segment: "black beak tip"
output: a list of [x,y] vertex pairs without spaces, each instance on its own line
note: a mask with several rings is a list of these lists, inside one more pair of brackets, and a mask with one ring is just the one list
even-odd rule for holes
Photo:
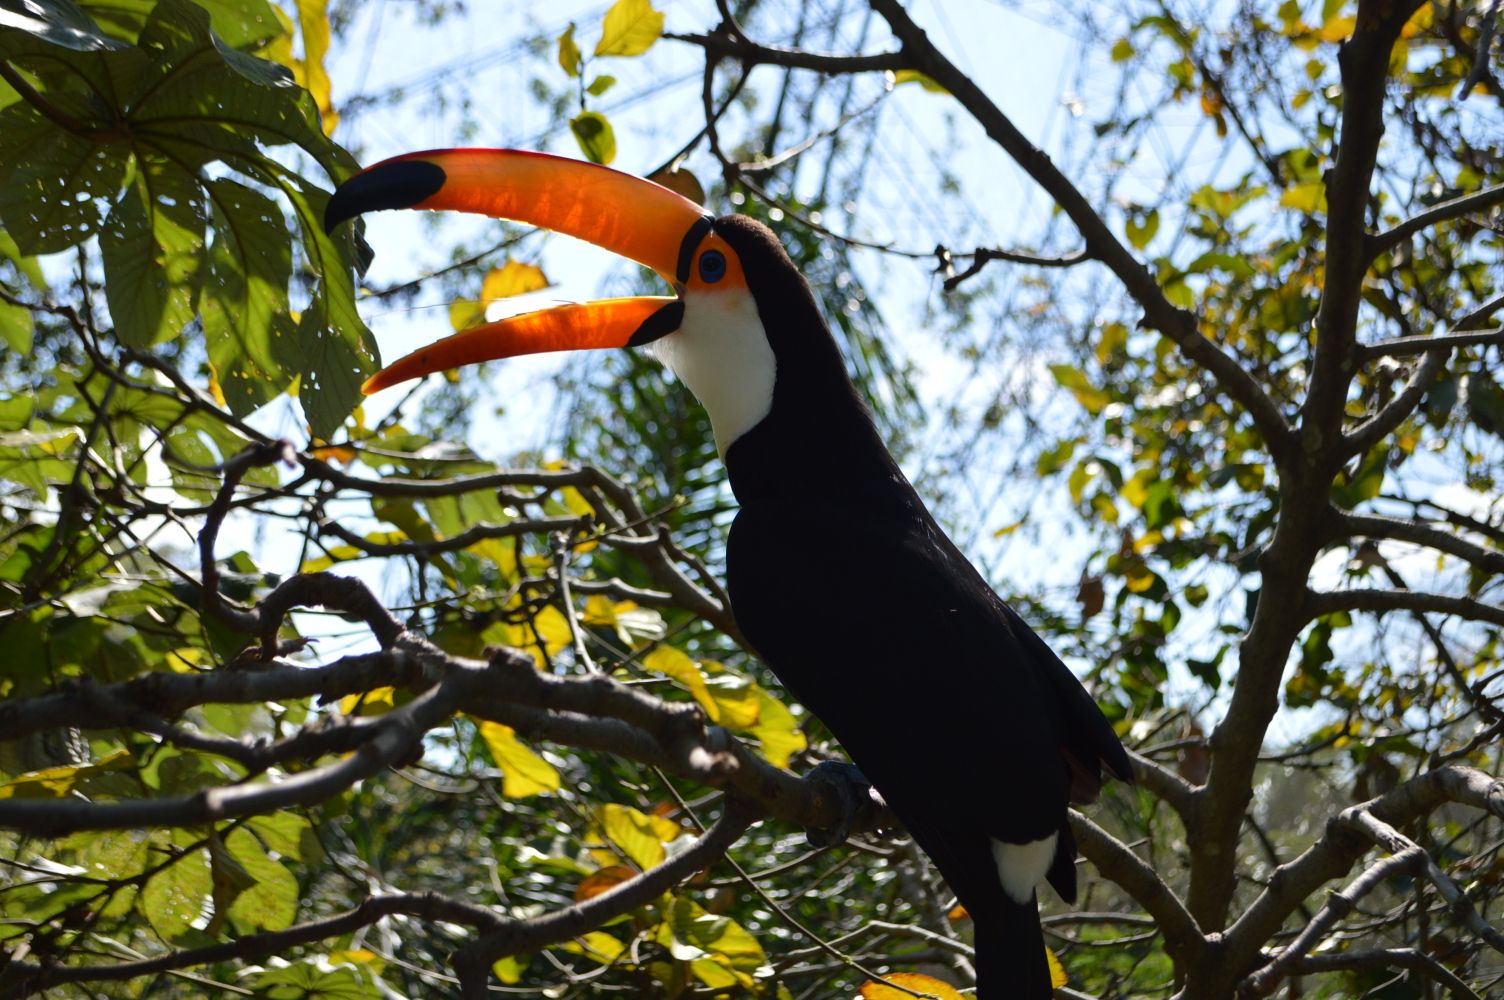
[[324,220],[326,234],[341,223],[369,211],[408,208],[426,200],[442,188],[447,178],[444,169],[435,163],[418,159],[384,162],[354,176],[338,187],[327,204]]

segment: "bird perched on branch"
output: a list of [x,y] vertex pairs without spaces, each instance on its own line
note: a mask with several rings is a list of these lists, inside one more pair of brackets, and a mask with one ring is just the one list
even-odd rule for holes
[[1106,773],[1131,781],[1129,759],[1101,711],[1067,667],[992,589],[938,526],[885,447],[804,279],[769,228],[742,216],[711,217],[698,205],[654,183],[583,162],[512,150],[452,149],[402,155],[371,167],[342,185],[328,204],[326,227],[376,209],[410,208],[474,212],[540,226],[594,243],[655,270],[673,286],[674,296],[624,298],[560,306],[469,329],[421,349],[378,373],[363,386],[367,393],[429,373],[494,358],[582,348],[647,347],[681,378],[706,408],[740,508],[730,531],[726,560],[732,613],[747,639],[791,692],[826,724],[936,865],[974,921],[979,993],[987,1000],[1048,997],[1052,990],[1034,892],[1045,879],[1068,901],[1075,896],[1074,844],[1067,821],[1067,804],[1093,801]]

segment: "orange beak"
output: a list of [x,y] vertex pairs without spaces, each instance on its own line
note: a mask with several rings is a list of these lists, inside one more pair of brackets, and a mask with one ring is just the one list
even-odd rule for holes
[[[473,212],[538,226],[582,239],[656,270],[680,292],[690,280],[695,251],[711,230],[711,217],[697,204],[657,184],[601,166],[546,154],[498,149],[455,149],[406,154],[376,164],[342,184],[330,199],[325,216],[326,230],[367,211],[404,208]],[[419,350],[377,373],[361,387],[366,395],[410,379],[465,364],[526,354],[578,349],[638,346],[675,332],[683,319],[683,301],[673,297],[635,297],[561,306],[513,317],[467,330]]]

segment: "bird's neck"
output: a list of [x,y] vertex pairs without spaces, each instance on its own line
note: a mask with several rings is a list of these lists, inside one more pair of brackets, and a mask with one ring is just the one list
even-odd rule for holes
[[880,437],[869,412],[843,373],[838,385],[821,386],[819,391],[793,393],[781,383],[773,407],[763,420],[737,438],[726,451],[725,462],[733,491],[741,505],[777,498],[790,505],[829,502],[870,512],[891,507],[894,514],[910,513],[919,501]]

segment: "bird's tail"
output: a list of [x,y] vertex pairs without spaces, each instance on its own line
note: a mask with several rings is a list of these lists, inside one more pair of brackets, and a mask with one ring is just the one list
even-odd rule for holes
[[1048,1000],[1054,993],[1036,901],[1032,898],[1022,905],[1004,896],[985,914],[973,913],[978,984],[977,1000]]

